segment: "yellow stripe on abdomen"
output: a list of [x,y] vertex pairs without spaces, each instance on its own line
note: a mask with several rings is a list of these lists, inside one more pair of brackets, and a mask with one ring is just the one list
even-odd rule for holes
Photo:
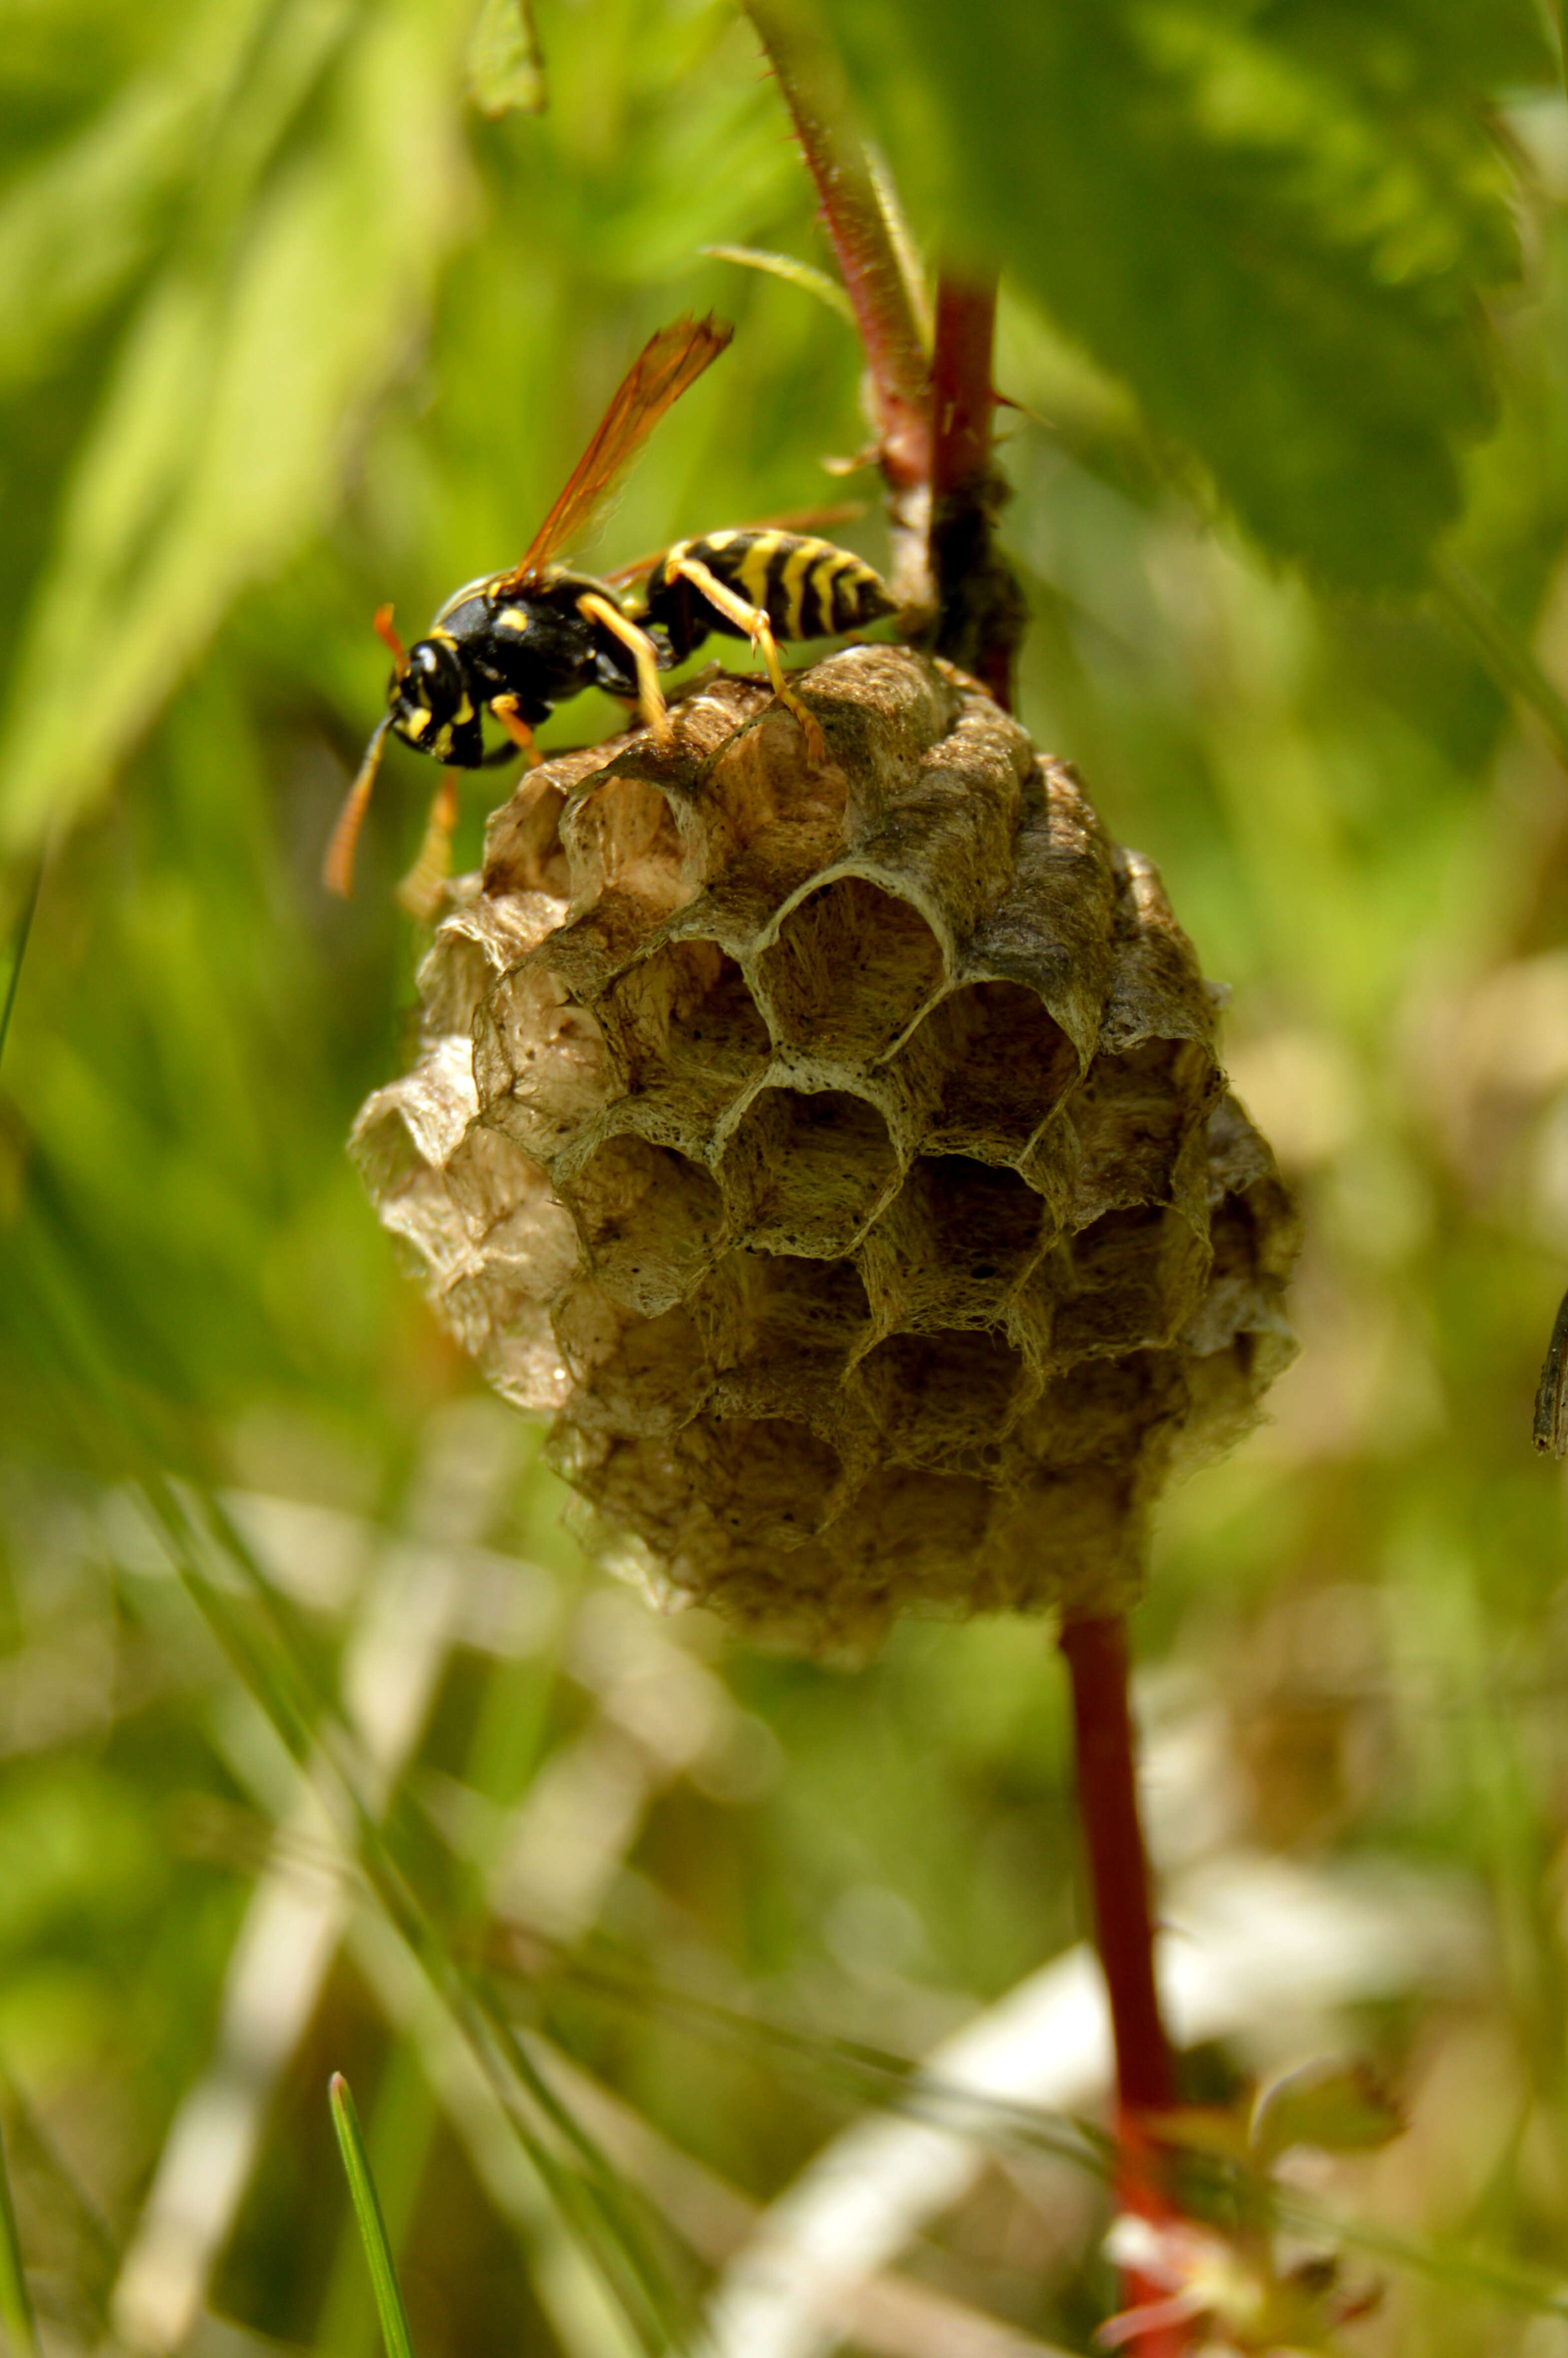
[[735,585],[748,597],[752,604],[766,611],[769,604],[769,593],[776,578],[775,560],[780,543],[778,535],[761,535],[747,548],[740,565],[734,571]]
[[786,639],[798,640],[803,634],[803,601],[808,579],[813,573],[822,550],[822,544],[804,541],[787,555],[778,578],[778,587],[784,601],[783,617],[777,627]]

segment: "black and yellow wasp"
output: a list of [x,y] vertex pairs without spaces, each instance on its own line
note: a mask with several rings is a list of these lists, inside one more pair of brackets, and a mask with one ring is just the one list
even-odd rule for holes
[[[355,843],[388,732],[448,766],[405,898],[427,903],[445,868],[447,841],[456,817],[455,772],[508,759],[518,750],[536,763],[533,731],[556,705],[593,685],[636,702],[648,730],[667,750],[676,741],[658,676],[684,660],[713,632],[749,639],[762,657],[776,695],[801,723],[813,761],[824,758],[821,727],[784,677],[775,644],[854,631],[894,611],[894,601],[876,574],[858,557],[827,541],[765,526],[719,532],[681,543],[609,581],[569,570],[551,560],[588,531],[654,424],[730,342],[733,330],[718,319],[685,318],[654,334],[633,364],[561,493],[518,565],[465,585],[446,600],[425,636],[406,652],[393,632],[390,605],[378,611],[375,627],[395,655],[387,705],[338,819],[323,866],[326,884],[341,894],[351,888]],[[643,576],[642,600],[629,609],[618,585]],[[482,725],[487,713],[504,735],[487,752]]]

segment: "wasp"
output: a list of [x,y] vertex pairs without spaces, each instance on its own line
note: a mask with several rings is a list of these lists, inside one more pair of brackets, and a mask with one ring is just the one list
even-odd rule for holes
[[[895,602],[875,572],[860,558],[825,540],[765,525],[721,531],[682,542],[607,580],[572,570],[554,560],[587,534],[658,419],[727,347],[734,330],[719,319],[687,317],[654,334],[632,365],[565,486],[520,562],[509,570],[467,583],[446,600],[424,637],[405,651],[392,626],[392,607],[379,609],[374,626],[395,657],[387,703],[337,821],[324,861],[324,882],[339,894],[350,892],[355,846],[388,732],[446,765],[420,855],[401,890],[406,903],[427,914],[448,865],[449,836],[457,816],[456,773],[524,755],[529,764],[539,761],[533,732],[556,706],[592,685],[635,704],[658,747],[671,751],[676,741],[659,676],[687,659],[713,632],[747,639],[763,662],[775,695],[800,724],[813,762],[826,758],[821,726],[786,680],[776,644],[855,631],[895,611]],[[486,749],[486,717],[502,731],[500,743]],[[642,577],[641,599],[623,598],[622,587]]]

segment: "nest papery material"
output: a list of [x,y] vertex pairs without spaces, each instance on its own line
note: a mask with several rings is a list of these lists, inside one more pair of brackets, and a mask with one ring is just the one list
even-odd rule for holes
[[414,1070],[366,1102],[352,1143],[384,1223],[414,1249],[436,1309],[505,1398],[552,1419],[550,1455],[619,1550],[670,1595],[708,1602],[758,1635],[824,1651],[862,1652],[897,1611],[1120,1610],[1140,1583],[1150,1505],[1173,1466],[1231,1442],[1294,1348],[1281,1309],[1297,1226],[1267,1146],[1225,1088],[1214,1043],[1215,1001],[1148,860],[1110,844],[1078,781],[961,674],[899,647],[857,646],[797,676],[826,732],[828,761],[812,765],[796,722],[755,682],[722,676],[679,704],[673,754],[639,730],[535,770],[490,825],[483,875],[461,881],[421,972],[423,1052]]

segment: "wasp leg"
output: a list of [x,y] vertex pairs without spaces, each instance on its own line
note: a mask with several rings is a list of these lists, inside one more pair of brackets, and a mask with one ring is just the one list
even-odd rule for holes
[[789,685],[780,662],[769,617],[763,609],[752,605],[721,581],[700,559],[683,556],[674,559],[673,572],[688,581],[711,606],[748,636],[754,652],[761,654],[776,697],[795,717],[806,737],[808,758],[814,765],[825,762],[827,749],[820,723]]
[[444,771],[431,805],[425,833],[414,862],[396,888],[395,898],[406,913],[420,922],[431,921],[451,867],[451,838],[459,816],[458,772],[452,768]]
[[504,694],[491,699],[488,708],[504,730],[514,745],[524,752],[530,767],[537,766],[543,758],[535,744],[532,730],[519,716],[516,697]]
[[380,763],[384,742],[390,722],[384,716],[373,733],[358,773],[339,812],[323,860],[322,881],[328,890],[345,899],[351,893],[355,853],[360,831]]
[[639,704],[643,722],[663,752],[674,750],[675,733],[657,676],[657,650],[649,636],[606,599],[589,591],[577,600],[578,610],[584,617],[596,622],[611,633],[631,654],[636,671]]

